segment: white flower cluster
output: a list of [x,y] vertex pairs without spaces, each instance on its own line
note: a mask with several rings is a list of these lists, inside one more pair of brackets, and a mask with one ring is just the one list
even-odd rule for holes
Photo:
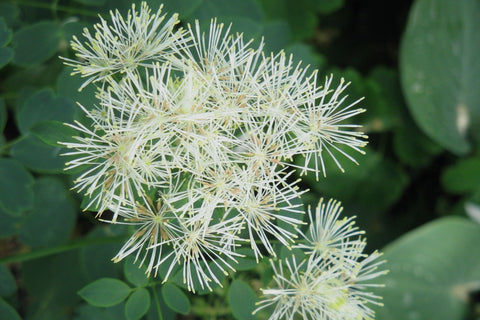
[[[125,19],[117,12],[111,14],[111,24],[102,19],[95,27],[94,35],[84,30],[85,43],[74,38],[72,45],[78,60],[64,59],[66,64],[74,67],[74,71],[87,79],[82,86],[97,84],[98,105],[92,108],[81,107],[90,121],[89,125],[76,122],[70,125],[80,133],[75,142],[63,143],[70,149],[67,169],[82,168],[84,172],[75,180],[75,188],[91,200],[87,206],[98,208],[99,215],[108,210],[114,213],[109,222],[134,225],[138,228],[113,260],[119,261],[131,254],[147,266],[147,272],[156,274],[162,267],[164,280],[173,274],[175,265],[182,265],[183,280],[192,292],[197,287],[210,288],[212,282],[220,284],[216,271],[227,273],[235,268],[238,246],[249,245],[258,261],[263,255],[276,256],[273,242],[293,247],[298,234],[294,230],[303,223],[303,212],[299,197],[306,191],[299,188],[293,172],[325,174],[324,156],[328,155],[342,169],[336,156],[341,155],[355,162],[348,150],[361,152],[366,143],[364,134],[346,120],[365,110],[353,108],[356,103],[345,105],[342,94],[347,84],[342,80],[337,88],[332,88],[332,77],[327,78],[322,86],[317,86],[317,71],[309,72],[283,53],[264,55],[262,44],[254,48],[239,35],[234,35],[220,23],[212,21],[206,35],[198,24],[181,29],[176,14],[167,20],[161,14],[161,7],[154,15],[143,2],[139,10],[133,5]],[[362,241],[352,247],[347,238],[358,233],[345,224],[338,225],[335,217],[320,223],[322,230],[311,230],[304,248],[311,248],[314,257],[321,246],[332,247],[330,240],[316,243],[318,239],[344,234],[345,238],[335,243],[323,265],[333,272],[343,263],[352,275],[366,263],[357,262],[364,245]],[[313,257],[303,275],[313,272]],[[297,268],[296,262],[287,263],[288,269]]]
[[374,319],[374,313],[368,305],[372,304],[381,305],[378,296],[365,290],[370,288],[383,286],[370,281],[387,272],[376,270],[386,261],[378,261],[380,255],[377,251],[370,255],[363,253],[366,243],[360,236],[364,233],[354,226],[353,218],[338,219],[342,209],[339,202],[330,199],[326,205],[321,199],[316,209],[314,218],[309,208],[310,225],[307,234],[300,231],[304,242],[295,246],[302,250],[300,255],[294,255],[289,259],[285,259],[285,268],[282,260],[271,263],[274,273],[274,288],[262,290],[264,297],[255,313],[264,308],[271,308],[269,320],[285,319],[290,320],[297,319],[300,314],[303,319],[355,319]]

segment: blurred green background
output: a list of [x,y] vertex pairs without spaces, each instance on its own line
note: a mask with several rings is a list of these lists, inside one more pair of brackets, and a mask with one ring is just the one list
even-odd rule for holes
[[[312,191],[304,198],[305,203],[316,203],[320,197],[333,197],[343,202],[345,216],[356,215],[359,226],[366,231],[370,250],[382,249],[391,273],[382,278],[387,287],[377,291],[384,299],[385,307],[377,309],[377,319],[436,319],[455,320],[480,319],[480,130],[480,2],[476,0],[418,0],[414,1],[344,0],[147,0],[154,12],[163,3],[165,13],[179,12],[183,25],[197,20],[207,26],[212,18],[232,25],[232,29],[257,42],[264,38],[266,51],[292,53],[296,60],[338,80],[343,77],[350,82],[347,103],[365,97],[359,106],[367,110],[358,120],[369,137],[366,154],[356,156],[359,165],[342,161],[346,173],[340,172],[333,163],[328,164],[327,177],[317,182],[313,176],[304,177],[303,184]],[[75,102],[88,106],[95,104],[92,87],[77,92],[81,79],[70,76],[71,70],[63,65],[58,56],[74,57],[68,46],[72,35],[80,36],[82,29],[98,21],[98,14],[108,19],[109,10],[118,9],[125,14],[133,2],[124,0],[72,0],[18,1],[1,0],[0,5],[0,294],[0,319],[159,319],[154,306],[158,303],[165,319],[248,319],[252,316],[231,312],[232,305],[227,293],[220,290],[210,297],[188,295],[175,286],[156,286],[146,304],[134,305],[143,310],[126,312],[124,303],[108,308],[88,305],[76,293],[87,284],[103,277],[126,279],[132,287],[142,287],[144,283],[132,276],[127,263],[116,265],[109,260],[119,248],[123,228],[105,226],[95,220],[93,214],[81,212],[81,198],[70,190],[72,177],[63,172],[62,147],[45,144],[38,133],[53,120],[68,122],[81,116]],[[171,294],[180,297],[178,301],[170,301]],[[241,283],[230,287],[242,291]]]

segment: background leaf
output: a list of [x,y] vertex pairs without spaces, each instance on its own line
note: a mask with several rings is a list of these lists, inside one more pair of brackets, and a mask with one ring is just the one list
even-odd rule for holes
[[390,273],[384,277],[385,288],[376,290],[378,294],[382,295],[384,306],[377,308],[377,320],[427,319],[447,320],[458,319],[464,319],[467,313],[470,293],[480,289],[480,252],[477,247],[480,242],[480,226],[471,221],[462,218],[447,217],[428,224],[405,235],[384,249],[385,269],[389,269]]
[[161,290],[163,299],[168,307],[177,312],[181,314],[188,314],[190,311],[190,302],[188,298],[183,291],[172,283],[166,282],[168,283],[163,284]]
[[2,319],[9,320],[21,320],[21,318],[18,314],[15,309],[4,300],[1,297],[0,300],[0,314],[2,315]]
[[0,265],[0,297],[7,297],[14,293],[15,292],[17,288],[14,277],[12,275],[9,269],[4,265]]
[[7,213],[14,216],[19,216],[24,211],[30,209],[33,205],[33,193],[32,186],[34,182],[33,178],[17,161],[9,159],[0,159],[0,207]]
[[232,311],[232,315],[238,320],[245,320],[254,319],[252,313],[255,309],[255,302],[258,300],[257,297],[250,286],[244,282],[240,280],[234,280],[230,285],[228,293],[228,302]]
[[125,315],[128,320],[137,320],[143,317],[147,312],[150,306],[150,299],[151,301],[150,295],[147,289],[143,288],[139,288],[139,289],[133,292],[127,300],[125,306]]
[[410,13],[402,44],[400,56],[400,67],[402,84],[410,111],[420,127],[435,141],[442,146],[457,154],[464,154],[470,150],[470,144],[467,137],[470,132],[479,139],[480,135],[477,129],[480,123],[480,95],[478,94],[480,66],[478,55],[480,48],[480,42],[477,36],[480,32],[480,2],[473,0],[461,0],[457,1],[441,0],[417,0],[414,4]]
[[72,137],[78,135],[78,131],[72,128],[67,126],[63,123],[59,121],[53,120],[45,120],[47,121],[36,122],[30,129],[31,133],[47,144],[54,147],[63,147],[59,142],[71,142],[75,141]]
[[15,64],[26,67],[42,63],[49,59],[57,52],[60,39],[60,29],[56,23],[49,21],[42,21],[21,29],[14,34],[12,40],[15,53],[13,61]]
[[71,236],[76,219],[76,213],[74,204],[67,189],[59,179],[52,177],[41,177],[36,180],[33,187],[34,197],[33,208],[23,223],[21,228],[19,237],[21,241],[33,247],[54,245],[66,242]]
[[125,259],[124,266],[124,274],[126,279],[134,285],[138,287],[144,286],[148,284],[149,280],[145,272],[147,267],[144,265],[140,267],[139,264],[134,262],[135,258],[136,257],[130,256]]
[[92,305],[102,307],[106,307],[113,306],[123,301],[130,294],[131,290],[129,286],[123,282],[117,279],[109,278],[101,278],[89,284],[81,289],[78,293],[82,298]]

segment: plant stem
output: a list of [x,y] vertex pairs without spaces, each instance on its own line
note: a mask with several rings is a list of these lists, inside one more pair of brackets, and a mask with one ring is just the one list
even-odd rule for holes
[[153,297],[155,301],[156,309],[158,314],[158,318],[159,320],[163,320],[163,318],[159,301],[157,294],[156,289],[155,287],[152,287]]
[[99,244],[114,243],[124,239],[124,236],[113,236],[111,237],[89,238],[85,238],[78,240],[65,244],[52,247],[48,247],[21,254],[0,258],[0,264],[3,264],[17,262],[22,262],[39,258],[51,255],[68,251],[92,245]]

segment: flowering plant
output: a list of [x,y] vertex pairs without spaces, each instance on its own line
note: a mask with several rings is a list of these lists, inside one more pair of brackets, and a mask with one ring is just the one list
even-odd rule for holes
[[[339,156],[355,162],[350,151],[362,153],[366,137],[349,119],[365,110],[356,108],[357,101],[345,106],[344,80],[335,89],[332,76],[326,78],[322,86],[318,86],[318,71],[310,72],[284,53],[264,54],[262,42],[255,46],[213,19],[206,33],[198,24],[180,27],[177,14],[167,19],[159,10],[153,14],[144,2],[138,10],[134,4],[125,19],[119,12],[111,13],[110,24],[103,19],[96,25],[94,34],[84,30],[85,43],[76,38],[71,43],[78,59],[62,59],[86,80],[80,88],[96,85],[98,106],[80,106],[88,120],[68,125],[79,133],[72,141],[61,143],[72,151],[68,151],[67,169],[81,168],[81,172],[75,180],[75,188],[88,199],[88,208],[98,211],[97,217],[105,222],[131,225],[133,233],[113,259],[116,263],[131,255],[140,266],[145,265],[147,275],[161,276],[166,283],[178,271],[189,292],[210,289],[223,284],[219,274],[232,275],[243,253],[238,249],[247,247],[258,264],[269,256],[274,275],[272,285],[262,290],[263,298],[254,312],[259,313],[266,308],[272,309],[269,319],[293,319],[299,315],[304,319],[369,319],[375,317],[369,304],[379,304],[379,297],[364,290],[378,285],[370,281],[385,272],[378,270],[380,253],[364,254],[365,242],[352,218],[340,219],[341,205],[334,200],[320,201],[314,213],[308,208],[308,222],[300,198],[305,193],[297,177],[305,174],[326,175],[324,157],[329,157],[342,169]],[[292,255],[283,259],[278,258],[280,245],[292,250]]]

